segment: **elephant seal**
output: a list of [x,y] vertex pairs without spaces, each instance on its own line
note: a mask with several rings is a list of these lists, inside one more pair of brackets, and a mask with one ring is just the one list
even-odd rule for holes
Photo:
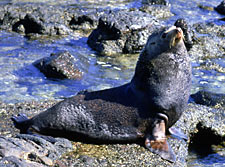
[[168,133],[185,138],[185,136],[174,128],[172,126],[180,117],[188,101],[191,82],[191,68],[188,54],[183,41],[183,33],[181,29],[174,26],[166,29],[160,29],[149,36],[147,43],[140,56],[136,67],[134,76],[130,82],[121,86],[104,90],[92,92],[81,92],[74,96],[66,99],[60,102],[43,112],[29,119],[25,115],[21,114],[12,117],[15,127],[19,129],[21,133],[36,133],[45,135],[69,137],[64,135],[68,133],[70,138],[74,138],[82,136],[84,140],[99,141],[103,141],[107,143],[114,142],[134,142],[138,140],[145,140],[145,146],[151,151],[159,155],[166,160],[173,162],[175,161],[175,155],[167,143],[166,134]]

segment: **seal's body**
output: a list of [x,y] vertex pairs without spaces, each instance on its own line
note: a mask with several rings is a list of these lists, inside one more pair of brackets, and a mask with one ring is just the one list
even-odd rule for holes
[[191,85],[191,67],[189,57],[182,39],[183,37],[181,29],[174,26],[168,30],[164,30],[154,33],[150,36],[144,49],[140,56],[136,67],[135,74],[131,82],[134,91],[137,94],[145,95],[151,107],[151,111],[159,113],[164,113],[168,118],[168,123],[167,127],[171,127],[180,117],[187,103],[189,96]]
[[166,140],[166,132],[175,133],[174,129],[170,127],[180,118],[188,100],[191,81],[191,69],[189,59],[183,40],[183,34],[181,29],[174,26],[173,27],[155,32],[150,36],[146,45],[139,57],[134,76],[130,83],[114,88],[93,92],[82,92],[75,96],[60,102],[51,108],[28,120],[24,115],[13,116],[12,119],[16,127],[21,130],[21,133],[28,133],[31,131],[47,135],[62,136],[65,132],[69,133],[71,138],[81,135],[88,139],[99,140],[107,142],[114,141],[134,141],[140,139],[145,139],[145,144],[148,149],[166,159],[170,161],[175,161],[175,157]]

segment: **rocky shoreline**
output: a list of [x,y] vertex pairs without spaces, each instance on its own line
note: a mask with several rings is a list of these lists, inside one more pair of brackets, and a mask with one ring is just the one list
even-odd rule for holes
[[[0,103],[0,166],[61,166],[163,166],[175,166],[180,167],[187,166],[187,159],[189,146],[202,144],[210,149],[213,144],[224,144],[225,134],[225,121],[224,94],[219,95],[208,92],[200,92],[192,96],[193,103],[190,103],[187,109],[175,126],[178,127],[188,135],[188,141],[181,140],[170,138],[169,142],[177,157],[176,163],[172,164],[162,159],[158,156],[150,152],[142,146],[136,143],[107,145],[95,145],[59,138],[53,143],[37,137],[28,135],[19,135],[18,131],[14,128],[10,119],[13,114],[24,113],[30,117],[39,113],[52,106],[59,101],[28,102],[13,104]],[[79,9],[72,6],[49,6],[41,4],[10,4],[0,5],[0,30],[13,31],[22,34],[26,37],[30,38],[42,36],[62,36],[69,35],[75,32],[81,32],[87,36],[92,32],[89,38],[89,45],[101,55],[109,55],[117,53],[138,53],[144,45],[148,35],[155,29],[166,24],[162,20],[173,15],[169,9],[170,7],[166,1],[155,1],[153,0],[146,3],[161,3],[161,6],[144,6],[139,9],[120,10],[116,12],[108,10],[98,9]],[[190,32],[193,42],[193,47],[189,52],[193,60],[217,57],[224,54],[224,41],[216,40],[203,36],[197,38],[195,33],[208,34],[219,39],[224,38],[224,25],[219,25],[209,22],[207,23],[198,23],[190,26]],[[207,69],[219,71],[224,73],[224,67],[214,62],[206,62],[201,65]],[[215,9],[224,15],[224,2],[221,2],[220,6]],[[124,17],[130,18],[126,24],[122,24]],[[209,143],[203,142],[206,135]],[[140,16],[143,20],[137,20]],[[220,54],[214,54],[219,50]],[[160,9],[160,14],[157,9]],[[68,59],[67,63],[71,62]],[[93,35],[94,32],[98,34]]]
[[164,166],[176,166],[178,167],[187,166],[186,162],[188,154],[188,149],[190,144],[194,145],[193,141],[198,141],[200,143],[204,143],[204,138],[196,138],[200,132],[202,136],[207,136],[207,144],[202,144],[206,147],[210,147],[214,144],[221,144],[225,138],[225,126],[224,117],[225,113],[224,108],[211,108],[206,106],[190,103],[187,109],[183,114],[180,120],[174,125],[185,133],[188,137],[188,141],[180,140],[172,138],[169,138],[169,142],[177,157],[177,161],[173,164],[160,158],[158,155],[152,153],[137,143],[101,145],[86,144],[83,142],[71,141],[61,138],[56,138],[55,143],[51,143],[41,138],[30,135],[20,135],[16,129],[14,128],[10,120],[11,114],[23,113],[32,116],[52,106],[57,101],[45,101],[43,102],[27,102],[15,104],[15,105],[2,103],[0,106],[0,125],[5,128],[1,129],[0,138],[0,165],[37,166],[89,166],[87,165],[96,166],[116,166],[120,165],[137,166],[155,166],[159,165]]

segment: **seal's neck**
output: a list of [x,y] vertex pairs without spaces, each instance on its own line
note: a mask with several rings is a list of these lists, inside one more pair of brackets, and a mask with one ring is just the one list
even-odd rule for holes
[[148,60],[146,56],[147,54],[143,53],[146,51],[143,51],[143,52],[139,58],[135,69],[135,73],[131,81],[131,86],[134,92],[135,91],[142,92],[146,92],[148,88],[148,80],[150,79],[151,75],[152,68],[151,65],[150,60]]
[[[151,88],[151,84],[152,78],[157,80],[158,77],[157,77],[153,75],[157,75],[158,69],[162,67],[156,67],[153,62],[153,59],[164,59],[159,61],[168,61],[172,59],[173,59],[178,62],[182,62],[185,58],[183,55],[183,51],[184,53],[186,49],[181,45],[175,47],[173,48],[165,50],[167,51],[162,52],[168,56],[166,56],[160,57],[161,53],[157,54],[154,56],[149,57],[149,54],[148,54],[146,49],[144,49],[142,53],[141,53],[136,66],[135,73],[131,81],[131,85],[133,90],[143,92],[148,92]],[[177,47],[179,47],[182,49],[177,49]],[[174,59],[173,56],[177,57]]]

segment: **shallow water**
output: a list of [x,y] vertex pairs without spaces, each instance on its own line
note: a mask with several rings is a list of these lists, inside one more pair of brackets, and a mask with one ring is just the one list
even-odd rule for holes
[[[18,34],[14,33],[0,32],[0,65],[1,69],[0,74],[0,99],[5,102],[12,103],[27,100],[54,99],[66,97],[76,94],[78,91],[86,89],[95,90],[119,85],[129,80],[132,76],[133,70],[129,70],[130,68],[134,68],[135,63],[130,62],[132,67],[125,67],[126,65],[121,64],[117,61],[113,63],[109,62],[113,59],[107,58],[97,58],[87,45],[86,43],[87,37],[72,36],[61,39],[45,41],[30,41]],[[77,63],[78,67],[84,72],[84,76],[82,80],[78,81],[64,80],[49,80],[32,65],[33,62],[41,58],[49,56],[51,53],[66,49],[78,60]],[[130,59],[135,59],[136,63],[136,57]]]
[[[75,34],[59,39],[29,40],[18,34],[0,31],[0,100],[9,103],[14,103],[22,101],[52,99],[60,99],[71,96],[84,89],[97,90],[117,86],[129,82],[133,74],[138,55],[120,55],[113,57],[99,57],[86,45],[87,37],[80,34]],[[60,50],[67,50],[78,60],[77,65],[84,73],[83,79],[79,81],[63,80],[49,80],[31,64],[38,59],[51,55],[50,54]],[[208,50],[213,49],[211,54],[215,54],[214,59],[192,58],[193,70],[193,84],[192,91],[193,93],[199,90],[204,89],[219,93],[225,93],[225,73],[201,68],[201,62],[214,62],[225,69],[225,54],[215,47],[209,46]],[[222,0],[207,1],[209,0],[192,0],[188,1],[182,0],[173,0],[171,3],[171,11],[176,15],[165,21],[169,24],[173,24],[176,19],[183,17],[191,24],[201,22],[214,21],[218,24],[224,24],[224,22],[216,21],[223,16],[214,11],[202,9],[198,7],[200,5],[212,7],[217,6]],[[53,4],[57,4],[78,6],[93,8],[99,7],[104,8],[123,8],[140,7],[141,1],[131,1],[127,0],[113,1],[102,1],[84,0],[68,1],[60,0],[56,1],[50,0],[34,0],[19,0],[19,2],[37,2]],[[203,158],[197,157],[196,153],[191,153],[188,164],[191,166],[225,166],[224,158],[224,154],[215,153]],[[7,1],[5,0],[0,2],[1,3],[14,2],[18,2],[17,0]],[[198,36],[207,36],[207,34],[203,34],[197,33]],[[225,40],[224,37],[219,39]]]

